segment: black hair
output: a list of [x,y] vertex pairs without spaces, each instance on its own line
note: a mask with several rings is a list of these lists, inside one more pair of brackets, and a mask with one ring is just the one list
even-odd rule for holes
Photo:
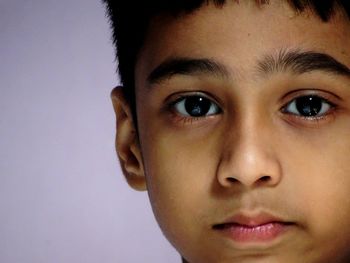
[[[161,0],[135,1],[129,0],[125,1],[119,0],[101,0],[106,4],[107,10],[107,14],[110,19],[113,35],[113,41],[116,51],[116,58],[118,62],[118,69],[124,95],[131,107],[135,121],[136,116],[134,72],[135,66],[139,52],[143,44],[147,28],[151,19],[158,15],[165,14],[177,16],[183,14],[188,14],[199,8],[204,4],[212,2],[219,7],[223,5],[227,1],[223,0]],[[289,2],[296,12],[302,12],[307,8],[312,10],[322,21],[327,22],[333,14],[336,6],[344,10],[348,17],[350,17],[350,0],[284,0]],[[255,0],[259,5],[268,3],[268,0]],[[237,2],[240,0],[233,0]]]

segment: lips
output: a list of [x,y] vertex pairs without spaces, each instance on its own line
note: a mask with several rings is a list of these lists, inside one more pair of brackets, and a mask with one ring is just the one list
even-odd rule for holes
[[288,231],[294,224],[293,222],[289,222],[277,217],[267,213],[261,213],[254,215],[240,213],[226,220],[222,223],[214,225],[213,229],[220,232],[224,234],[236,242],[243,243],[247,243],[252,242],[256,243],[263,242],[269,242],[274,240]]

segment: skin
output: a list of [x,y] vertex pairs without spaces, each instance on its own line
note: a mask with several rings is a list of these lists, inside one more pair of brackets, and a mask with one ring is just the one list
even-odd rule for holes
[[[129,106],[119,89],[113,91],[112,97],[117,117],[118,130],[116,143],[123,171],[130,185],[139,190],[147,190],[155,216],[164,234],[184,258],[191,263],[265,262],[342,263],[350,261],[350,229],[347,225],[350,221],[350,77],[318,70],[300,74],[287,69],[264,74],[257,70],[258,62],[267,55],[276,56],[280,51],[299,50],[326,53],[345,65],[350,67],[350,22],[338,10],[328,23],[324,23],[308,10],[298,15],[285,1],[273,1],[260,7],[249,1],[243,1],[239,4],[229,1],[220,9],[211,4],[203,6],[195,12],[178,18],[159,16],[152,21],[136,66],[136,98],[138,125],[138,135],[134,125]],[[293,224],[287,232],[272,242],[250,246],[243,246],[214,229],[213,225],[223,222],[238,212],[261,212],[267,212]],[[199,58],[213,59],[225,67],[226,75],[197,72],[189,74],[175,74],[151,84],[147,79],[150,73],[163,62],[174,57]],[[335,105],[319,118],[304,118],[294,112],[286,112],[281,109],[291,109],[291,103],[298,97],[312,94],[324,98]],[[203,95],[218,106],[219,111],[200,117],[185,116],[174,103],[180,96],[194,96]]]

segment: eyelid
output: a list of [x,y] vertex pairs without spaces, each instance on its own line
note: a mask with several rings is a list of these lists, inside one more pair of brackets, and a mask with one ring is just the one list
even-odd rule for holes
[[282,103],[281,101],[282,106],[280,107],[280,111],[281,111],[291,102],[296,99],[307,96],[316,96],[333,106],[338,106],[342,99],[337,95],[328,91],[323,90],[319,89],[297,89],[299,90],[294,90],[285,94],[281,99]]
[[[208,96],[198,95],[185,95],[180,97],[174,101],[170,103],[170,106],[174,109],[176,106],[177,105],[183,102],[187,99],[194,97],[201,97],[207,100],[216,108],[217,108],[218,112],[218,113],[206,115],[201,117],[211,116],[209,115],[215,115],[221,112],[222,111],[219,105],[212,99],[207,97]],[[195,117],[188,114],[188,115],[183,114],[184,116],[188,116],[192,118],[194,118]]]
[[331,102],[335,100],[334,104],[335,103],[342,101],[342,98],[335,94],[327,90],[319,89],[312,89],[308,88],[310,89],[299,89],[291,91],[285,94],[281,99],[281,101],[291,101],[294,97],[294,99],[299,97],[306,96],[318,96],[327,100]]
[[183,92],[178,92],[171,95],[166,98],[165,101],[166,104],[175,104],[183,99],[194,96],[200,96],[205,98],[213,102],[221,108],[219,105],[221,105],[220,101],[214,96],[202,91],[187,91]]
[[220,111],[221,112],[222,112],[222,108],[218,102],[218,101],[214,96],[210,95],[205,92],[199,91],[192,91],[190,92],[187,91],[183,92],[178,92],[171,95],[166,98],[164,104],[164,110],[169,111],[174,113],[174,106],[182,100],[190,97],[197,96],[203,97],[209,100],[213,103],[216,104]]

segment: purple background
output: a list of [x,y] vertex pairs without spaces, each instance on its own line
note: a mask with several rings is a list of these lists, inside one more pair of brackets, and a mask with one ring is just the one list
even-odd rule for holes
[[114,149],[114,116],[110,101],[109,92],[118,82],[115,70],[114,57],[108,24],[104,14],[104,8],[98,0],[0,0],[0,174],[0,262],[7,263],[56,263],[127,263],[132,262],[173,263],[180,262],[179,256],[162,235],[153,217],[146,192],[141,193],[129,189],[120,172]]

